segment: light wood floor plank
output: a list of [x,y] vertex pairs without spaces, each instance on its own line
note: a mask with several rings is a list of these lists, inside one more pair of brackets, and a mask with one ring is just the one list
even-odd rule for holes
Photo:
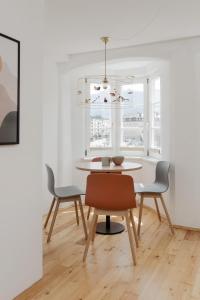
[[[20,295],[15,300],[109,300],[200,300],[200,233],[177,229],[174,236],[171,235],[168,225],[165,221],[159,222],[156,214],[144,207],[141,230],[141,238],[139,242],[139,248],[136,249],[137,265],[133,266],[127,232],[112,236],[96,235],[94,243],[90,246],[86,263],[82,263],[82,259],[85,243],[82,225],[77,226],[74,208],[60,209],[55,225],[50,244],[46,244],[46,237],[49,228],[46,228],[44,234],[44,275],[42,279]],[[138,214],[138,210],[134,210],[134,215],[137,226]],[[113,217],[115,221],[124,222],[118,217]],[[86,215],[87,209],[84,210]]]

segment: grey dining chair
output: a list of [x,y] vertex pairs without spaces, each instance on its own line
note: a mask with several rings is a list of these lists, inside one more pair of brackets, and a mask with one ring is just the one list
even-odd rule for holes
[[47,243],[48,242],[50,241],[53,229],[57,215],[60,203],[69,202],[74,202],[76,215],[77,225],[79,225],[78,209],[77,202],[79,203],[83,226],[85,237],[86,240],[87,238],[87,230],[85,220],[82,203],[81,200],[81,195],[85,194],[78,188],[79,187],[73,186],[55,187],[55,182],[53,170],[52,171],[51,167],[46,164],[47,173],[48,179],[48,189],[51,194],[52,194],[53,198],[47,217],[44,226],[44,228],[46,228],[51,214],[54,206],[56,202],[56,204],[50,228],[47,239]]
[[168,190],[169,186],[169,180],[168,175],[169,173],[170,163],[166,161],[159,161],[156,166],[156,168],[155,181],[151,184],[144,185],[142,184],[135,184],[135,193],[139,194],[140,196],[140,207],[139,212],[138,227],[137,232],[139,237],[140,235],[141,223],[144,198],[153,198],[155,203],[156,209],[158,215],[159,221],[161,221],[161,217],[157,200],[158,197],[161,201],[161,203],[165,212],[168,223],[171,230],[172,234],[174,234],[174,229],[170,219],[170,217],[165,204],[162,194]]

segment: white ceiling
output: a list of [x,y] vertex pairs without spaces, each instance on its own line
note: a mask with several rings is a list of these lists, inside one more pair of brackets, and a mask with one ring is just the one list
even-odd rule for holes
[[[120,61],[119,60],[115,61],[108,61],[108,62],[107,66],[109,70],[115,71],[128,70],[143,68],[153,63],[152,61],[143,61],[145,60],[140,61],[127,59],[128,60],[124,60]],[[103,70],[104,69],[104,65],[102,65]]]
[[[147,71],[154,66],[154,67],[159,65],[160,66],[161,61],[151,60],[136,60],[132,58],[125,58],[127,59],[123,59],[111,60],[107,62],[107,72],[111,75],[117,74],[120,72],[121,75],[135,75],[146,74]],[[102,63],[91,64],[84,66],[83,66],[79,68],[79,73],[83,75],[82,76],[94,74],[96,75],[98,74],[103,75],[104,73],[104,62],[100,62]]]
[[200,35],[200,0],[125,0],[121,1],[117,0],[45,0],[46,26],[46,50],[50,53],[54,53],[58,52],[63,54],[78,53],[103,49],[103,45],[99,37],[108,35],[112,38],[108,46],[111,48],[121,47],[170,39]]

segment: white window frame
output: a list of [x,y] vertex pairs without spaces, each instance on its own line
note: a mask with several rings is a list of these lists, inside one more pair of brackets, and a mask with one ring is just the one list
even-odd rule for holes
[[[122,129],[120,125],[119,130],[120,134],[118,134],[118,149],[121,154],[127,156],[146,156],[147,152],[146,145],[146,138],[147,134],[146,130],[147,114],[146,108],[147,102],[147,79],[145,78],[142,78],[138,79],[134,79],[134,80],[133,84],[142,83],[144,86],[144,128],[144,146],[138,147],[121,147],[120,145],[121,139],[121,135]],[[119,114],[119,125],[121,122],[121,111]]]
[[114,136],[113,124],[115,123],[113,122],[114,116],[114,112],[112,108],[111,113],[111,132],[112,130],[111,137],[111,147],[90,147],[90,107],[88,107],[86,108],[85,119],[85,129],[86,127],[85,136],[85,151],[87,155],[85,156],[102,156],[111,155],[111,154],[113,150],[115,141]]
[[[162,109],[162,100],[161,96],[162,86],[162,82],[160,74],[155,74],[149,78],[149,85],[148,83],[149,89],[148,87],[149,93],[149,102],[148,100],[149,106],[149,148],[148,155],[159,159],[161,157],[162,147],[161,133],[162,127],[161,129],[162,123],[162,113],[161,115]],[[160,80],[160,101],[156,103],[161,103],[160,104],[160,117],[161,121],[160,123],[160,127],[153,127],[152,122],[153,124],[152,115],[152,104],[150,92],[151,88],[151,82],[159,78]],[[155,129],[159,129],[160,131],[160,148],[156,147],[152,147],[151,143],[152,139],[152,131]],[[154,102],[155,105],[156,102]]]
[[[150,81],[160,77],[160,90],[161,92],[162,86],[162,82],[161,78],[162,78],[160,74],[156,74],[152,76],[135,79],[133,83],[144,83],[144,147],[138,147],[131,148],[127,147],[120,147],[121,133],[121,118],[120,120],[121,115],[120,108],[111,108],[112,134],[112,147],[98,148],[90,148],[90,109],[89,107],[85,109],[85,156],[91,157],[98,156],[107,156],[118,155],[120,154],[128,157],[147,156],[158,158],[162,157],[161,156],[161,151],[162,150],[158,151],[150,147],[150,140],[151,142],[150,135],[151,129],[150,108],[151,110],[150,103]],[[162,110],[161,108],[162,102],[161,95],[162,93],[160,92],[160,114]],[[162,118],[162,114],[161,117],[160,131],[161,133]]]

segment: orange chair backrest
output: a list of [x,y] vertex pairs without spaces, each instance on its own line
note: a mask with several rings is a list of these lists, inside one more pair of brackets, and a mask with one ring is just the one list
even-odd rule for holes
[[136,206],[133,179],[130,175],[125,175],[113,174],[99,173],[88,175],[87,180],[86,192],[85,201],[86,205],[100,209],[107,210],[125,210],[131,208],[135,208]]

